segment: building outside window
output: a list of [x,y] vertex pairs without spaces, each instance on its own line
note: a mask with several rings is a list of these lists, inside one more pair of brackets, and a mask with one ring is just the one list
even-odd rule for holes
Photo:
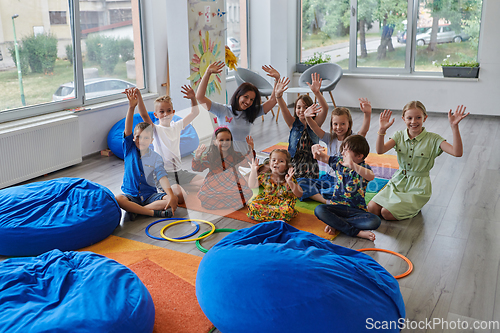
[[[145,88],[140,2],[134,1],[110,1],[47,0],[47,8],[32,6],[30,0],[21,0],[13,2],[6,0],[0,0],[0,22],[3,27],[3,33],[0,37],[0,51],[4,58],[0,62],[0,88],[3,92],[0,101],[0,122],[70,108],[78,107],[107,100],[123,98],[122,92],[125,88],[135,86]],[[18,53],[21,73],[18,77],[14,40],[18,41]]]
[[312,57],[317,51],[331,56],[331,62],[337,63],[346,71],[357,72],[378,73],[442,72],[440,65],[444,60],[453,61],[476,61],[477,57],[482,10],[482,0],[301,0],[301,40],[300,58],[302,62]]

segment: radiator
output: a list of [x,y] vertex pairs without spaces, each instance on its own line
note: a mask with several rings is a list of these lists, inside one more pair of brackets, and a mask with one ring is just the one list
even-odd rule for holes
[[0,124],[0,189],[82,162],[82,158],[80,140],[78,116],[64,111]]

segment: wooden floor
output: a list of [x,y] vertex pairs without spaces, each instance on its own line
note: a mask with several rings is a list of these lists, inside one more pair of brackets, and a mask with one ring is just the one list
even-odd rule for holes
[[[444,154],[437,158],[435,166],[431,172],[434,192],[429,202],[415,218],[396,222],[384,222],[375,232],[376,242],[340,235],[332,243],[355,249],[374,247],[392,250],[407,256],[414,263],[414,271],[407,277],[399,280],[401,291],[405,301],[407,318],[412,321],[439,320],[468,322],[471,328],[474,321],[496,321],[500,321],[500,149],[500,117],[469,116],[461,122],[460,127],[464,144],[464,155],[460,159]],[[67,176],[85,178],[108,187],[115,194],[119,194],[123,173],[123,162],[115,157],[103,157],[97,154],[86,158],[80,164],[34,180],[38,181]],[[115,235],[203,257],[193,243],[173,243],[154,240],[145,235],[145,227],[156,219],[143,217],[131,222],[124,216],[120,225],[115,231]],[[257,152],[279,141],[288,141],[289,130],[282,118],[276,123],[270,112],[263,121],[257,118],[250,134],[254,137]],[[219,228],[232,228],[239,229],[253,226],[250,223],[179,208],[175,217],[197,218],[211,221]],[[437,133],[452,142],[452,134],[446,115],[430,114],[426,124],[427,130]],[[402,260],[386,254],[370,253],[375,259],[394,275],[406,271],[406,267]],[[367,137],[373,153],[378,129],[378,112],[372,114],[372,125]],[[430,332],[500,332],[500,328],[480,330],[448,330],[436,325]],[[404,128],[400,113],[396,113],[396,123],[388,130],[389,134]],[[362,112],[353,111],[354,131],[358,131],[362,121]],[[202,244],[208,248],[227,234],[215,234]],[[182,233],[193,228],[189,225],[172,228],[172,232]],[[183,158],[184,168],[190,168],[190,158]],[[322,127],[327,131],[329,127],[328,119]],[[406,329],[405,331],[425,331],[425,329]]]

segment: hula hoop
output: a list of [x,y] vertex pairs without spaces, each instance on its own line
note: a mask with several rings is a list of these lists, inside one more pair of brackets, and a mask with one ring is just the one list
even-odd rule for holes
[[395,255],[407,262],[408,266],[409,266],[407,271],[402,274],[393,277],[396,279],[399,279],[405,277],[411,273],[413,269],[413,265],[411,261],[406,257],[396,252],[390,250],[375,248],[363,248],[365,249],[360,249],[356,251],[362,252],[367,251],[371,251],[384,252]]
[[[194,219],[184,219],[186,220],[181,220],[173,222],[165,226],[161,229],[160,234],[164,239],[174,242],[186,242],[199,240],[207,237],[211,235],[215,230],[215,225],[210,222],[204,220]],[[168,228],[174,225],[182,222],[186,222],[187,221],[196,221],[205,223],[211,226],[213,228],[206,235],[197,237],[198,238],[184,239],[176,239],[165,236],[164,231]]]
[[[224,228],[220,229],[215,229],[213,233],[228,232],[233,232],[239,230],[237,229],[233,229]],[[201,252],[206,253],[208,252],[208,249],[204,248],[201,244],[200,240],[197,240],[196,242],[196,246]],[[200,235],[200,236],[204,236],[204,235],[209,232],[207,230],[206,232]]]
[[[151,223],[146,227],[145,231],[146,235],[153,239],[165,241],[165,239],[164,238],[152,236],[149,232],[150,227],[160,222],[166,221],[169,220],[180,220],[183,218],[164,218]],[[200,227],[198,223],[194,222],[193,222],[196,226],[196,230],[191,233],[187,235],[175,238],[173,239],[184,239],[194,235],[195,234],[199,231]]]

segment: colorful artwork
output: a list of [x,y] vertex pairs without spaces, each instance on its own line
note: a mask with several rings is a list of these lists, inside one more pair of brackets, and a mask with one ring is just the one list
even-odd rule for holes
[[[188,18],[189,24],[190,52],[190,66],[191,74],[187,79],[192,81],[192,87],[196,90],[208,66],[213,62],[225,60],[225,42],[224,38],[225,24],[224,0],[188,0],[189,10],[189,14]],[[207,87],[207,95],[219,102],[224,102],[225,99],[222,93],[225,89],[225,73],[223,73],[211,76]]]
[[[197,46],[193,45],[194,53],[191,62],[191,71],[193,72],[188,79],[193,81],[193,87],[195,90],[208,66],[219,58],[221,54],[221,42],[216,43],[211,40],[209,36],[209,32],[205,30],[205,35],[203,39],[201,31],[199,33],[199,42]],[[207,88],[208,95],[210,95],[217,90],[219,94],[222,89],[221,84],[221,78],[220,74],[211,75]]]

